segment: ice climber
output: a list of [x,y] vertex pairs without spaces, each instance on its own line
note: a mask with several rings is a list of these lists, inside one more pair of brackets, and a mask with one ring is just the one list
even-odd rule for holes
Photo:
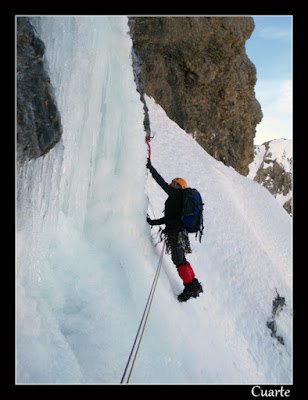
[[153,220],[147,217],[147,222],[152,226],[165,224],[166,226],[164,231],[171,251],[172,260],[176,267],[184,285],[184,290],[178,297],[178,301],[186,301],[192,297],[198,297],[203,290],[201,284],[196,278],[193,270],[190,264],[186,259],[184,249],[178,245],[178,240],[179,234],[183,229],[182,217],[183,199],[183,191],[180,189],[185,189],[187,185],[184,179],[178,178],[173,179],[171,183],[169,184],[163,179],[152,165],[150,160],[148,160],[147,167],[155,180],[159,185],[169,196],[165,203],[164,217]]

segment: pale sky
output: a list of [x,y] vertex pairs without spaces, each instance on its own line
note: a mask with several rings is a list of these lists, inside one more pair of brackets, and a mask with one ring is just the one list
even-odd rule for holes
[[253,16],[255,24],[255,29],[251,37],[246,43],[246,51],[248,56],[257,68],[257,83],[255,87],[256,97],[261,105],[263,116],[261,123],[257,126],[254,144],[261,144],[269,140],[276,138],[281,138],[292,139],[292,85],[292,16]]

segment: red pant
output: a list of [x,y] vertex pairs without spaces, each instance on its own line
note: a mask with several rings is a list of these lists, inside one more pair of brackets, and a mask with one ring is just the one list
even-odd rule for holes
[[183,281],[184,285],[185,284],[191,283],[195,276],[195,275],[193,270],[189,262],[188,262],[185,264],[177,267],[179,275]]

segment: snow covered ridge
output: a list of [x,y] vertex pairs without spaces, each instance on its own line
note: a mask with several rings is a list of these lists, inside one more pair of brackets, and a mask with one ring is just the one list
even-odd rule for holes
[[[63,138],[46,156],[25,163],[18,173],[16,279],[16,383],[94,383],[98,384],[119,383],[130,352],[157,267],[161,246],[154,247],[156,228],[150,229],[146,222],[146,214],[160,218],[166,196],[145,169],[147,150],[143,125],[143,106],[136,91],[130,59],[131,41],[127,33],[127,19],[123,17],[36,17],[32,20],[46,46],[46,55],[63,125]],[[258,385],[267,383],[284,384],[292,383],[292,272],[291,219],[266,189],[212,158],[185,132],[177,126],[152,99],[147,98],[152,130],[152,163],[167,181],[177,176],[183,177],[189,185],[199,190],[205,203],[204,210],[205,231],[201,244],[192,237],[193,253],[187,256],[203,286],[204,294],[183,304],[177,301],[177,296],[184,288],[169,255],[165,255],[149,318],[129,383],[197,383],[201,384],[246,383]],[[284,299],[274,316],[274,303],[278,295]]]
[[292,140],[282,139],[275,139],[260,145],[256,145],[254,154],[255,154],[254,160],[249,166],[249,172],[248,177],[264,186],[278,201],[286,210],[292,216],[292,195],[293,191],[292,184]]

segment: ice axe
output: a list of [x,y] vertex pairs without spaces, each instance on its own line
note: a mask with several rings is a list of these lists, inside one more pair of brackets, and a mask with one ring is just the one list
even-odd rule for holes
[[146,141],[148,148],[148,156],[147,161],[150,161],[151,155],[151,148],[150,146],[148,137],[146,135],[145,140]]

